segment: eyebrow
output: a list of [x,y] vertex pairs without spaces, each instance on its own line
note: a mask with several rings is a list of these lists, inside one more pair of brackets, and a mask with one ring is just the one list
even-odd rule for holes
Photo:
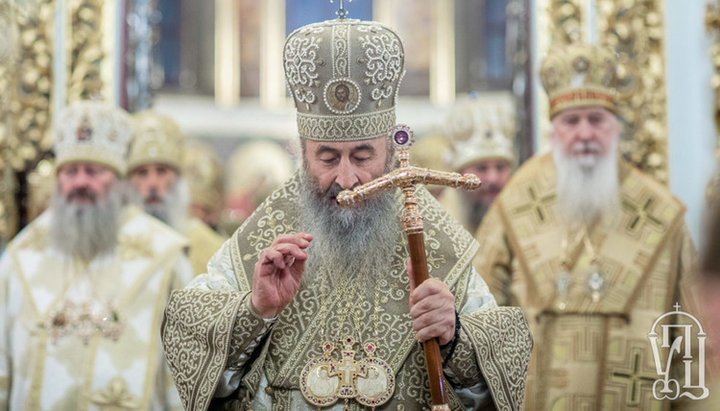
[[[315,156],[320,155],[324,153],[339,154],[340,152],[339,150],[329,146],[325,145],[320,145],[315,151]],[[373,146],[369,144],[362,144],[351,148],[351,152],[368,151],[372,154],[374,154],[375,150]]]
[[376,153],[374,147],[369,144],[363,144],[352,148],[351,151],[353,152],[364,151],[368,151],[372,154]]
[[315,151],[315,156],[320,155],[324,153],[339,154],[339,150],[336,149],[326,145],[320,145]]

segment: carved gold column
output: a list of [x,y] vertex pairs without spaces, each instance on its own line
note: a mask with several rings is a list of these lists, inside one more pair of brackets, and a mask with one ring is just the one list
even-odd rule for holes
[[[535,36],[536,42],[535,46],[534,69],[533,75],[537,74],[540,62],[551,46],[558,44],[567,44],[581,37],[583,13],[582,0],[536,0],[536,31]],[[537,108],[536,113],[537,117],[538,143],[536,148],[540,151],[544,151],[549,148],[549,110],[547,96],[538,81],[534,91],[537,95],[536,104]]]
[[80,100],[97,99],[108,100],[110,96],[102,94],[108,94],[107,90],[103,93],[104,87],[102,75],[103,65],[106,58],[103,41],[112,28],[103,26],[103,7],[110,7],[109,3],[102,0],[68,0],[69,10],[68,44],[70,49],[67,68],[68,72],[67,97],[67,104]]
[[50,123],[50,101],[52,86],[52,43],[53,19],[55,9],[53,0],[40,0],[30,6],[14,1],[7,1],[0,4],[0,35],[3,49],[0,53],[0,235],[0,243],[9,240],[18,229],[18,205],[16,197],[18,187],[16,173],[22,172],[33,166],[41,155],[51,147],[51,137],[48,131]]
[[[720,164],[720,0],[715,4],[709,4],[706,6],[705,25],[707,32],[715,39],[710,49],[710,56],[713,69],[713,75],[711,79],[711,83],[714,93],[714,116],[716,132],[716,142],[715,155],[716,159]],[[717,205],[720,198],[720,170],[716,170],[715,174],[708,183],[706,190],[706,201],[708,205]]]
[[627,155],[632,163],[666,185],[669,178],[669,163],[667,143],[667,101],[665,74],[664,37],[664,9],[662,0],[613,0],[598,3],[598,30],[600,43],[610,45],[618,54],[618,75],[620,82],[618,104],[618,111],[624,122],[624,137],[621,142],[621,151]]
[[582,0],[551,0],[549,7],[550,8],[551,24],[550,28],[551,38],[550,40],[552,45],[561,44],[567,44],[581,39],[582,27],[583,25]]

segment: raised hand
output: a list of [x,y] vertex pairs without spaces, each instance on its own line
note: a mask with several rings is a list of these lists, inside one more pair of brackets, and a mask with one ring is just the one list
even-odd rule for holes
[[435,278],[429,278],[416,288],[413,281],[412,268],[409,258],[406,265],[410,280],[411,293],[409,298],[410,306],[410,313],[413,328],[416,332],[417,341],[424,342],[438,337],[441,345],[449,343],[455,335],[455,317],[454,296],[447,285],[443,282]]
[[263,318],[272,318],[282,311],[290,302],[298,291],[301,279],[304,272],[307,254],[304,250],[308,247],[313,237],[307,233],[302,232],[291,234],[284,234],[277,237],[271,246],[261,252],[259,259],[255,265],[254,270],[251,298],[251,302],[256,311],[261,314]]

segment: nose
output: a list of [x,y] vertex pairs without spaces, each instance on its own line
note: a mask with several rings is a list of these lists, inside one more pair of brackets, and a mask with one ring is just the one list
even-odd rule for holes
[[335,182],[339,185],[344,189],[351,189],[357,185],[358,185],[360,181],[357,175],[355,168],[348,159],[342,159],[338,167],[338,173],[336,177]]
[[593,127],[586,121],[581,121],[579,125],[578,126],[578,136],[580,140],[585,141],[590,140],[593,138],[594,132]]
[[499,174],[495,167],[490,167],[482,179],[483,183],[488,184],[494,183],[498,180]]
[[80,168],[75,176],[73,180],[73,186],[76,188],[84,188],[89,187],[91,182],[91,178],[89,174],[82,168]]
[[158,174],[155,170],[149,170],[147,176],[147,181],[146,179],[148,191],[149,190],[158,190],[160,189],[161,181]]

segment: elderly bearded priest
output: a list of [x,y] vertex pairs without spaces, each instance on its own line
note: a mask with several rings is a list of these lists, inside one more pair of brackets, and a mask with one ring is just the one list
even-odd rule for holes
[[[369,181],[388,171],[394,163],[386,132],[395,124],[394,105],[405,56],[401,41],[393,31],[377,23],[342,19],[304,26],[289,35],[284,48],[285,73],[298,110],[298,126],[303,149],[304,171],[289,180],[266,200],[210,261],[208,275],[197,277],[189,287],[172,295],[167,307],[162,337],[173,374],[186,407],[195,410],[222,403],[233,408],[292,410],[326,408],[420,409],[431,406],[423,355],[419,342],[438,336],[442,345],[451,409],[494,405],[499,409],[520,409],[531,341],[524,317],[517,308],[497,308],[484,282],[469,264],[478,248],[471,235],[458,226],[424,189],[418,192],[424,216],[431,279],[411,292],[406,271],[407,251],[401,226],[399,193],[388,193],[356,209],[340,209],[334,199],[338,192]],[[334,90],[344,84],[350,91],[342,111],[333,104]]]
[[4,331],[0,340],[0,409],[67,410],[104,408],[179,409],[181,404],[166,367],[158,333],[164,304],[171,289],[181,287],[191,279],[191,269],[183,254],[184,238],[135,207],[125,207],[120,179],[125,170],[125,155],[130,137],[129,119],[123,111],[97,102],[79,102],[58,114],[55,150],[57,161],[57,188],[49,208],[21,232],[10,244],[0,263],[0,328]]
[[493,204],[477,234],[482,250],[475,262],[475,268],[484,275],[499,303],[519,305],[524,309],[536,340],[528,382],[526,406],[532,410],[627,409],[667,409],[671,402],[654,400],[651,385],[658,379],[648,334],[655,319],[671,309],[677,300],[686,305],[690,268],[695,259],[695,252],[684,221],[685,208],[666,188],[618,158],[618,143],[621,127],[615,113],[615,60],[610,52],[594,46],[576,44],[551,51],[541,65],[541,79],[550,99],[553,152],[531,159],[518,171]]
[[149,110],[132,115],[134,124],[132,141],[128,158],[128,167],[129,181],[134,191],[137,202],[143,205],[146,212],[159,219],[187,237],[190,248],[188,256],[195,274],[203,273],[210,258],[222,245],[223,239],[201,220],[188,215],[189,199],[189,187],[182,174],[185,145],[185,137],[181,132],[179,126],[170,118]]

